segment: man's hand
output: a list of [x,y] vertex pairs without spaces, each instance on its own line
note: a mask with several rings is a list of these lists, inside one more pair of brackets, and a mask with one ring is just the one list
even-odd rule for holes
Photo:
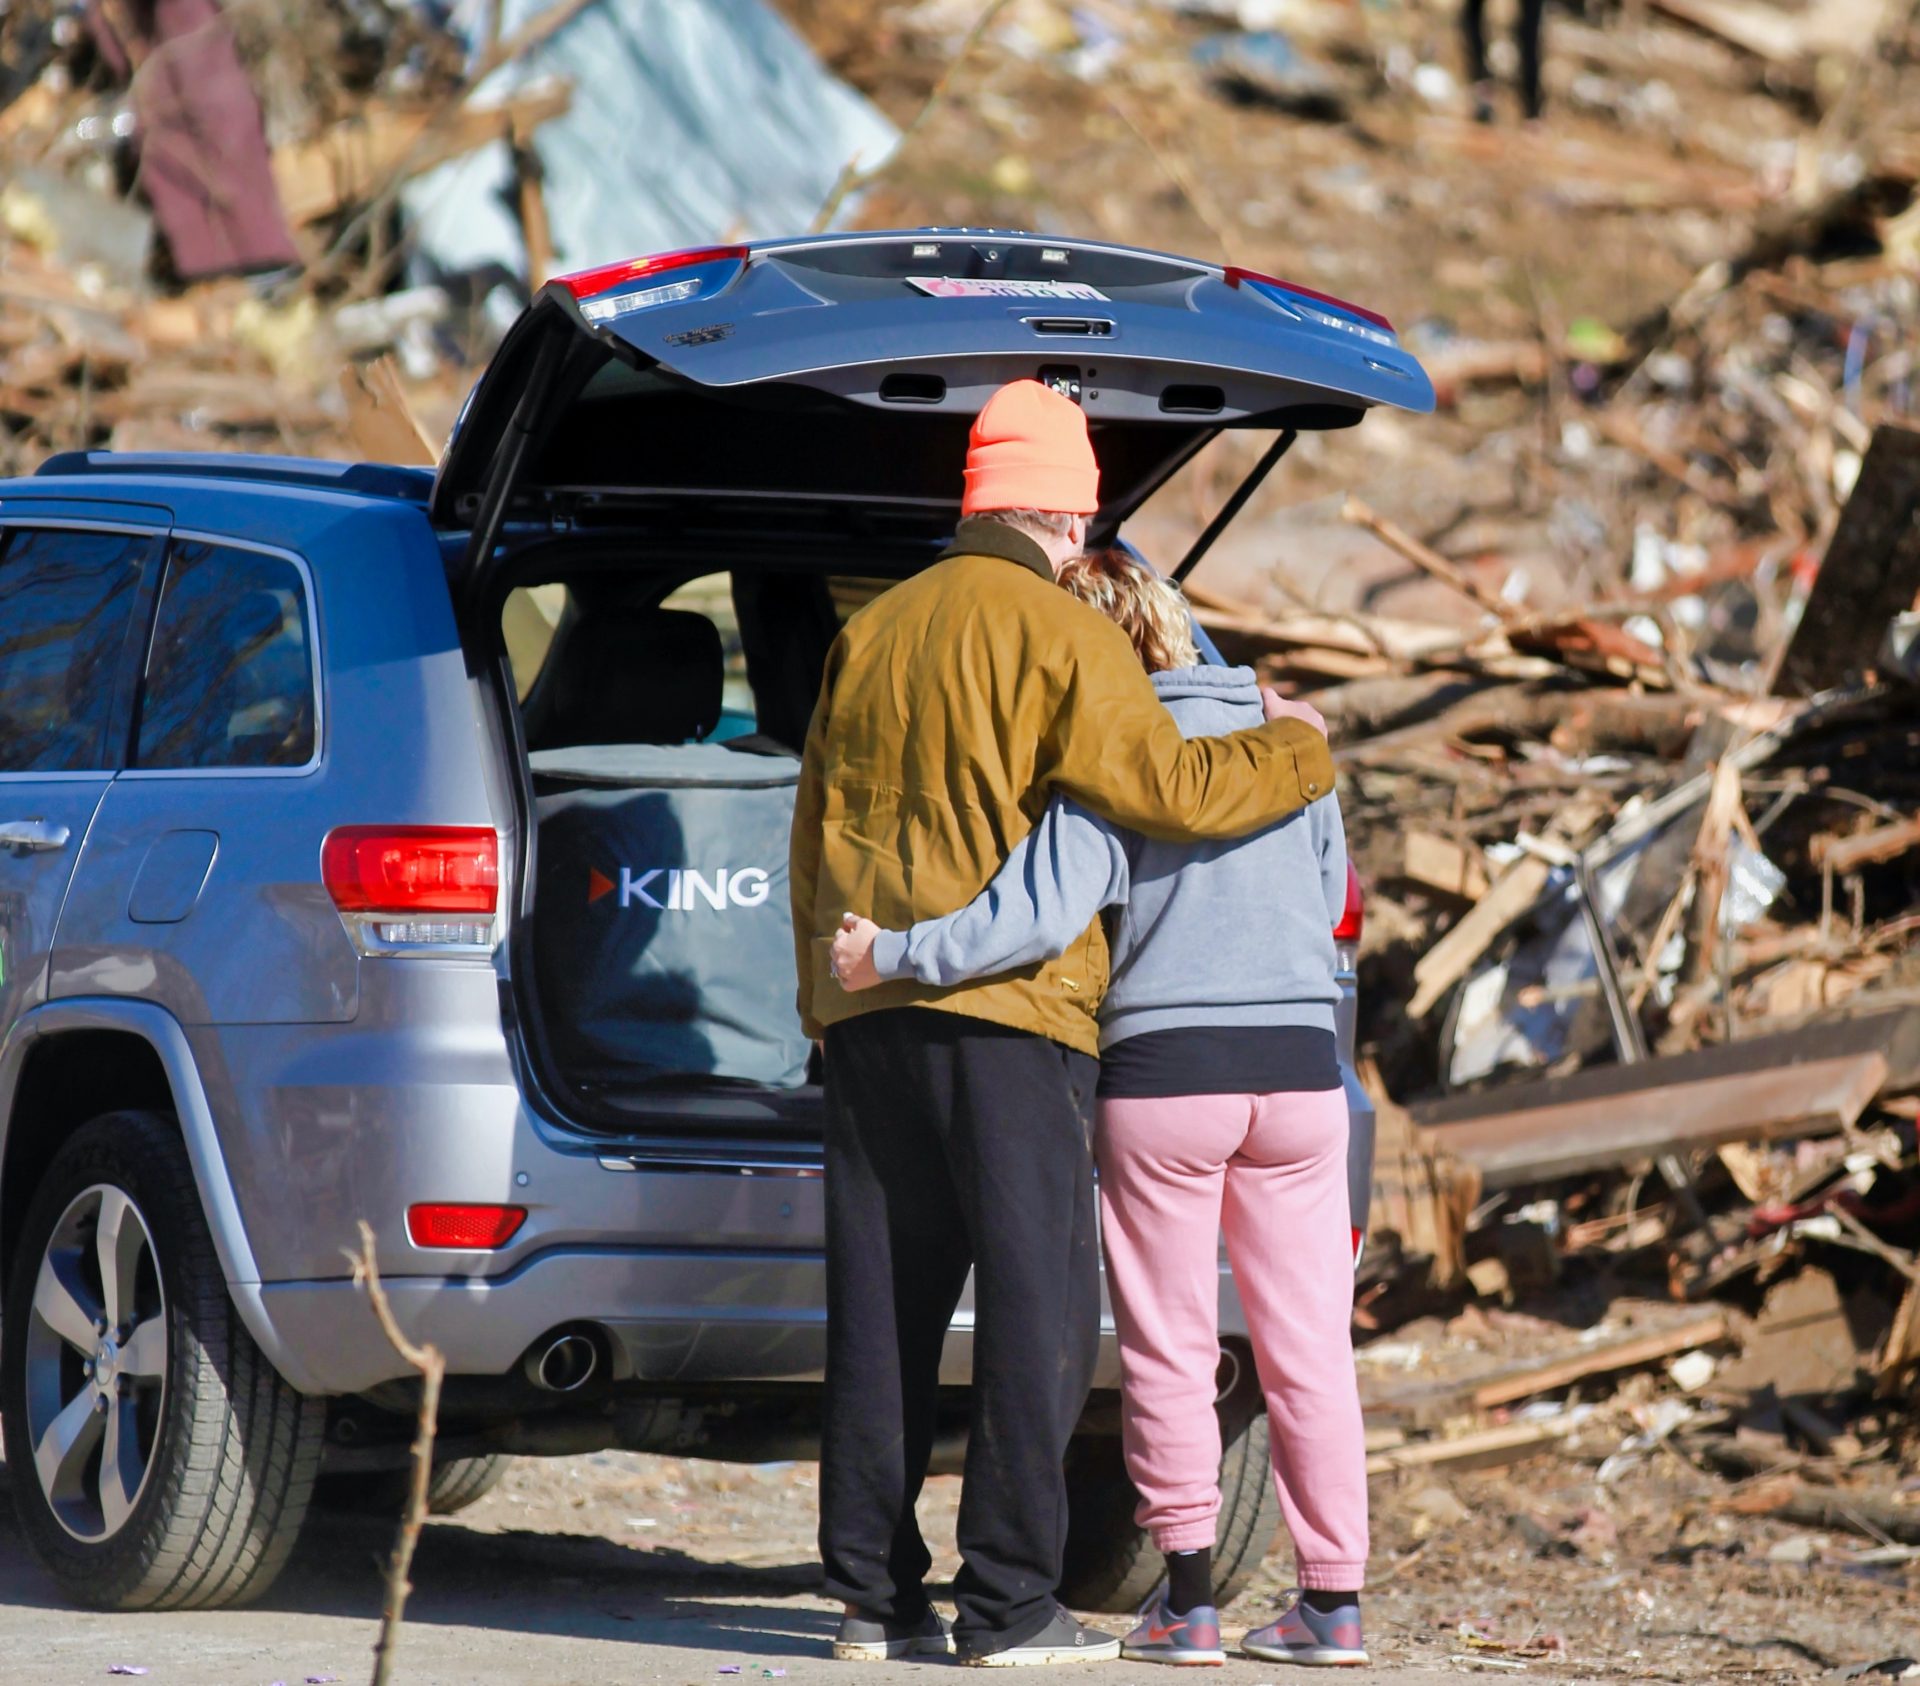
[[1262,686],[1261,693],[1266,720],[1286,718],[1303,721],[1323,736],[1327,736],[1327,727],[1323,716],[1309,704],[1301,701],[1283,698],[1273,688]]
[[832,943],[831,964],[835,978],[846,991],[855,992],[878,985],[882,980],[876,970],[872,957],[873,944],[881,928],[873,921],[849,912],[843,915],[842,926]]

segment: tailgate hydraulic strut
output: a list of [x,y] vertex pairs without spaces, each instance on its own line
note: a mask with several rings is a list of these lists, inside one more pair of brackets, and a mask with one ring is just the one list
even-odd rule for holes
[[1183,582],[1298,438],[1297,430],[1289,428],[1280,433],[1196,540],[1170,575],[1175,585]]

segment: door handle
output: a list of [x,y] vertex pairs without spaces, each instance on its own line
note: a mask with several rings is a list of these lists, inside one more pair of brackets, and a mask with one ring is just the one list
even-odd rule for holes
[[11,850],[24,853],[57,851],[66,847],[71,834],[67,826],[34,819],[21,821],[0,822],[0,850]]

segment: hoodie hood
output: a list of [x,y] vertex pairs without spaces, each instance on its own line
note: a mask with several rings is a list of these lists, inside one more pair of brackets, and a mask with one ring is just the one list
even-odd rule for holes
[[1150,676],[1156,691],[1186,737],[1221,735],[1262,723],[1265,715],[1255,671],[1248,667],[1226,667],[1203,664],[1159,672]]

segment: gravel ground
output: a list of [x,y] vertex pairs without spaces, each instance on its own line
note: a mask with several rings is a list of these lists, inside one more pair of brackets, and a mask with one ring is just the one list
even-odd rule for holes
[[[1914,1566],[1865,1567],[1850,1560],[1854,1544],[1712,1511],[1724,1484],[1667,1468],[1644,1467],[1599,1494],[1590,1463],[1570,1456],[1507,1473],[1376,1489],[1376,1588],[1367,1605],[1375,1668],[1348,1676],[1426,1686],[1472,1673],[1545,1675],[1555,1680],[1808,1680],[1838,1665],[1920,1650],[1920,1611]],[[813,1467],[717,1465],[617,1453],[515,1466],[498,1490],[460,1517],[433,1522],[421,1545],[396,1678],[408,1686],[598,1686],[628,1682],[705,1686],[785,1679],[798,1686],[846,1673],[825,1656],[836,1613],[815,1591]],[[296,1686],[310,1678],[367,1679],[390,1529],[381,1522],[319,1517],[285,1578],[256,1609],[105,1617],[62,1608],[0,1509],[0,1681],[55,1686],[104,1680],[115,1662],[147,1667],[154,1686]],[[934,1479],[922,1508],[939,1576],[956,1567],[951,1545],[959,1482]],[[1229,1631],[1264,1619],[1288,1567],[1282,1550],[1227,1615]],[[926,1678],[928,1663],[863,1667],[856,1678],[875,1686]],[[1063,1686],[1081,1676],[1134,1681],[1154,1671],[1122,1664],[1058,1670]],[[1274,1667],[1236,1661],[1216,1677],[1223,1686],[1267,1686]]]

